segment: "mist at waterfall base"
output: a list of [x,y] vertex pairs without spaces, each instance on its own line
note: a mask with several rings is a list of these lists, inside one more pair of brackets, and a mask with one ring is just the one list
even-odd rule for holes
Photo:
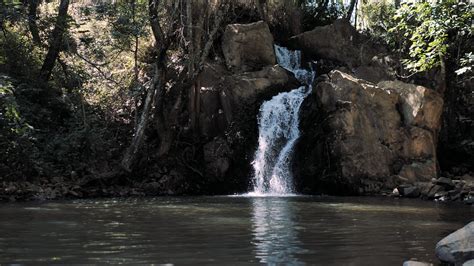
[[278,64],[282,67],[293,73],[298,80],[303,86],[288,92],[284,92],[275,96],[261,105],[258,120],[259,135],[258,138],[258,145],[252,165],[254,170],[253,184],[253,191],[246,195],[253,196],[288,196],[294,193],[292,172],[291,171],[291,162],[294,146],[300,135],[299,127],[299,110],[301,105],[306,97],[311,91],[311,85],[314,79],[315,75],[314,71],[303,69],[301,63],[301,51],[292,51],[280,46],[275,46]]

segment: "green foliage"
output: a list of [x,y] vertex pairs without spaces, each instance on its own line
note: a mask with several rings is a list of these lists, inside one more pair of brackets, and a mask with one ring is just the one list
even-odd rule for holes
[[11,83],[10,82],[6,80],[2,80],[0,83],[0,105],[3,109],[0,113],[0,118],[5,118],[3,119],[8,120],[16,124],[20,121],[20,117],[16,100],[13,94],[13,87]]
[[109,17],[111,20],[112,32],[112,37],[120,47],[128,48],[132,47],[133,38],[147,37],[149,32],[148,27],[148,21],[147,10],[148,6],[146,1],[138,1],[134,0],[132,1],[128,1],[120,2],[113,6],[113,12],[109,12]]
[[302,0],[298,1],[300,7],[303,14],[302,17],[302,25],[304,31],[311,30],[316,27],[319,26],[327,25],[339,18],[341,18],[345,15],[346,11],[342,1],[318,0]]
[[472,21],[473,17],[472,8],[469,4],[456,1],[445,1],[435,4],[431,4],[427,2],[407,3],[402,5],[396,12],[394,18],[395,26],[391,28],[389,32],[393,34],[401,41],[399,48],[401,53],[409,55],[403,62],[407,69],[413,72],[422,72],[440,66],[442,61],[447,55],[450,46],[460,45],[463,40],[472,36]]
[[16,27],[6,27],[2,33],[0,33],[0,71],[10,75],[16,78],[19,78],[31,80],[35,79],[41,66],[41,52],[33,44],[26,34],[23,31]]
[[457,75],[464,75],[468,73],[472,73],[474,69],[474,53],[472,52],[468,52],[470,53],[466,53],[460,60],[460,66],[462,67],[455,71]]
[[0,76],[0,124],[3,124],[4,129],[8,130],[18,135],[22,135],[26,133],[32,126],[28,125],[20,115],[19,108],[16,98],[14,94],[14,87],[8,77]]
[[24,10],[24,6],[21,1],[17,0],[3,0],[1,1],[0,2],[0,24],[2,25],[6,22],[16,23],[20,21],[25,17],[23,16]]
[[389,28],[390,29],[396,26],[396,22],[393,18],[395,14],[396,10],[395,6],[390,3],[382,1],[378,2],[370,2],[366,4],[362,4],[361,9],[359,21],[362,21],[362,24],[365,29],[366,33],[377,40],[385,43],[394,48],[397,42],[394,35],[389,32]]

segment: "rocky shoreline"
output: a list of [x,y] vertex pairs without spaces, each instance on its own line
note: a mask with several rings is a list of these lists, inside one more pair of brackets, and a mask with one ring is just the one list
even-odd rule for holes
[[452,179],[444,177],[434,179],[430,182],[419,182],[412,185],[401,185],[394,189],[390,196],[412,198],[420,198],[428,200],[433,200],[441,202],[454,201],[462,202],[468,204],[474,204],[474,177],[468,175],[464,175]]

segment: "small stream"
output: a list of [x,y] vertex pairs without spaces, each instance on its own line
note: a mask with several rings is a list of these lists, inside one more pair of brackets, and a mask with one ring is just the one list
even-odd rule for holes
[[458,205],[448,205],[422,201],[385,198],[344,198],[297,196],[281,197],[257,197],[230,196],[226,197],[191,197],[113,200],[86,200],[38,203],[12,203],[0,205],[0,263],[69,263],[182,264],[230,265],[240,264],[331,265],[402,265],[403,261],[412,258],[435,262],[434,247],[441,238],[466,224],[474,218],[473,207]]

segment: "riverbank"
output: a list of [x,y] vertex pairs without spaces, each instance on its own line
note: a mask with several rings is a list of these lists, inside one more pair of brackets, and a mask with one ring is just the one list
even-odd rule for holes
[[[166,197],[169,196],[176,196],[205,195],[197,193],[192,194],[180,193],[165,189],[164,185],[155,179],[136,181],[123,175],[111,175],[105,178],[104,176],[85,179],[81,179],[80,181],[61,178],[52,178],[50,182],[46,182],[38,184],[27,182],[0,182],[0,202],[28,202],[35,201],[39,202],[48,201],[105,198],[148,198],[158,196]],[[415,200],[419,200],[470,205],[474,204],[474,195],[472,183],[467,182],[463,180],[452,180],[445,178],[441,178],[428,183],[419,183],[413,186],[403,185],[397,187],[392,191],[387,191],[374,196]],[[234,193],[245,195],[246,191],[236,192]],[[364,198],[371,197],[369,195],[361,195],[360,198]],[[303,196],[305,194],[297,194]]]

